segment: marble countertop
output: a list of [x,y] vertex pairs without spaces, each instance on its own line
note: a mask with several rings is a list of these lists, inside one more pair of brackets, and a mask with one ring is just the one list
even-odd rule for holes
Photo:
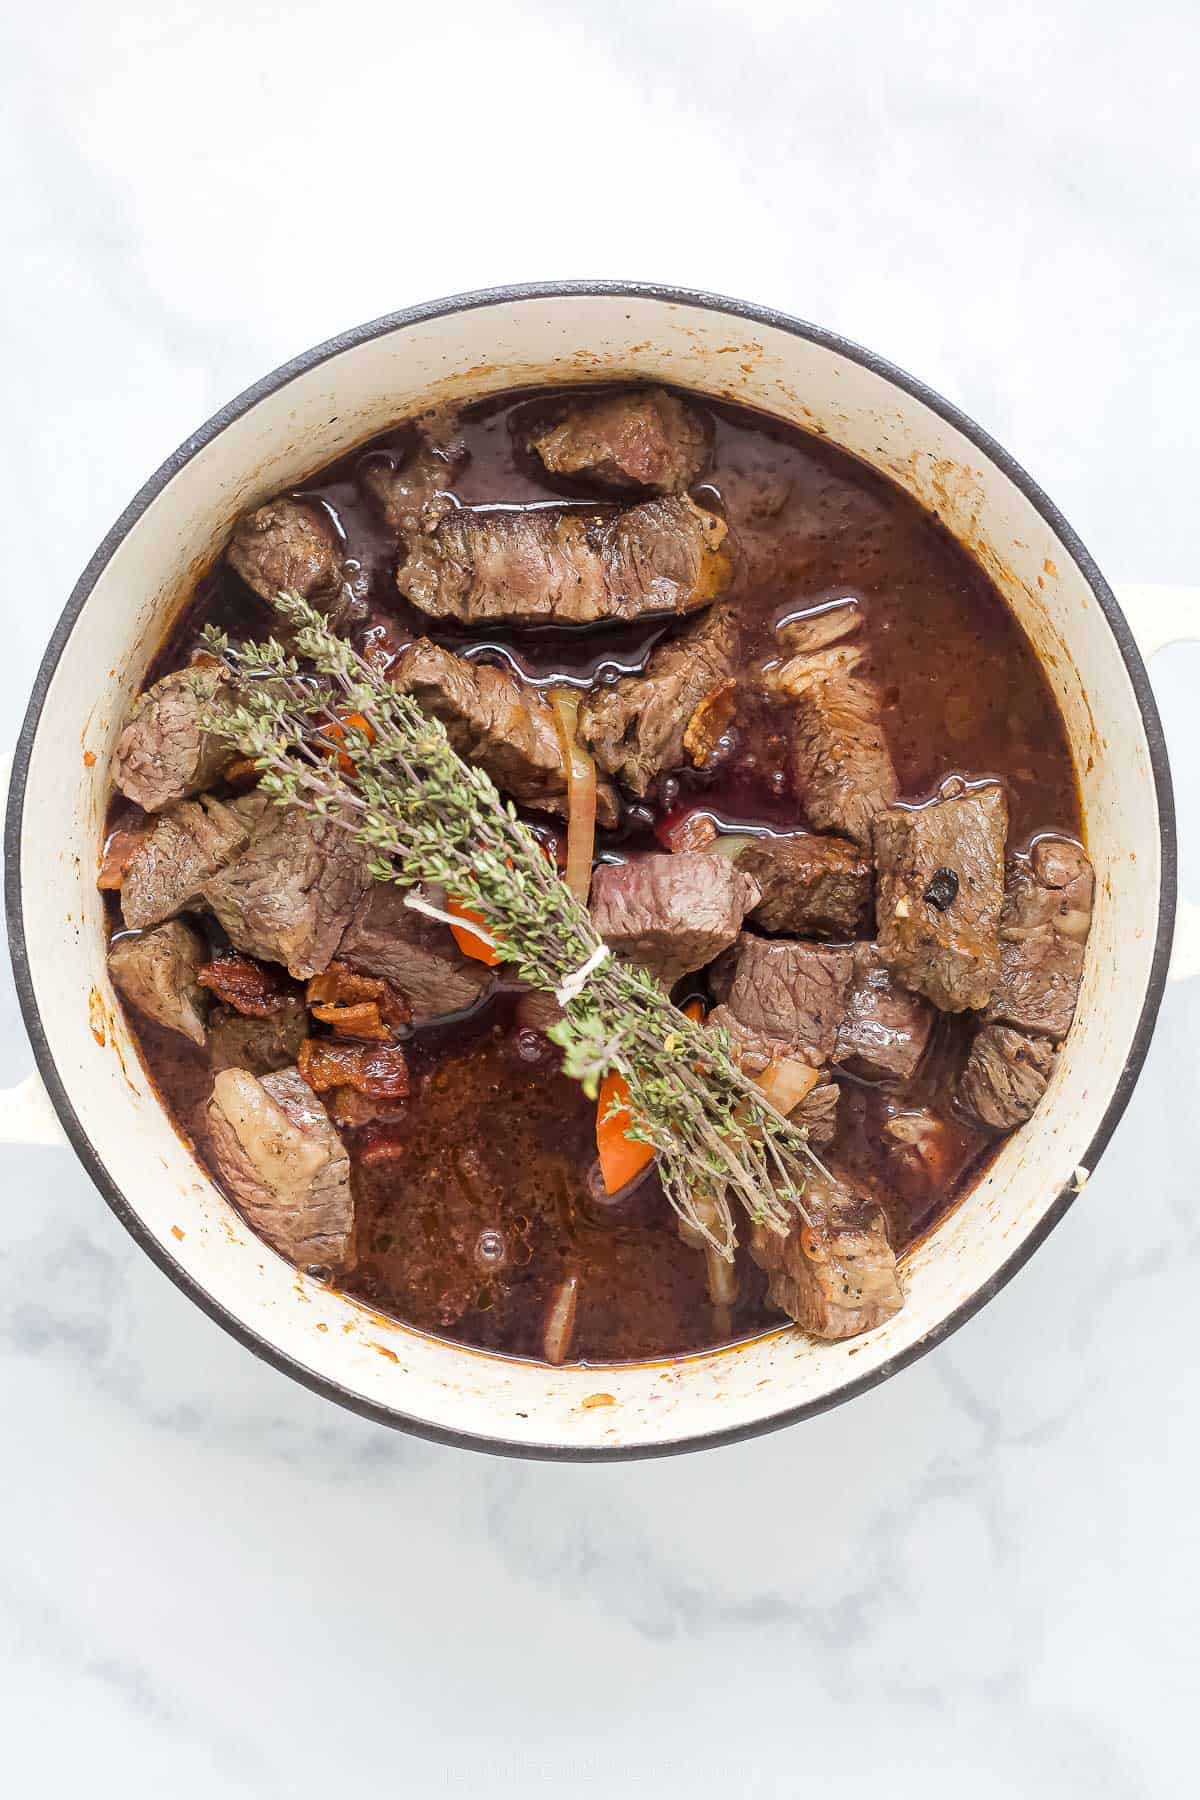
[[[763,1441],[677,1461],[610,1467],[519,1465],[412,1442],[338,1411],[242,1353],[159,1275],[117,1225],[68,1151],[5,1151],[0,1271],[0,1734],[14,1792],[309,1797],[347,1781],[385,1793],[790,1794],[1159,1797],[1194,1763],[1188,1720],[1197,1685],[1196,1310],[1200,982],[1171,988],[1142,1083],[1087,1193],[1016,1281],[942,1349],[849,1407]],[[1200,56],[1193,5],[1019,0],[985,20],[975,5],[550,5],[416,7],[139,0],[105,9],[77,2],[10,13],[1,25],[5,381],[3,488],[10,525],[0,692],[13,734],[40,653],[79,569],[133,491],[168,451],[230,395],[307,344],[407,302],[510,279],[605,274],[704,286],[773,303],[841,330],[918,372],[988,426],[1050,490],[1112,579],[1200,583],[1195,452],[1200,244],[1194,99]],[[1154,666],[1177,774],[1200,768],[1195,651],[1173,650]],[[0,999],[0,1083],[19,1080],[30,1060],[6,969]],[[1184,885],[1200,898],[1200,783],[1180,794]]]

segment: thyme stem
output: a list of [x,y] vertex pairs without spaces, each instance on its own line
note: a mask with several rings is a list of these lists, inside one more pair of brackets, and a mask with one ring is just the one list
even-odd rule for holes
[[[290,629],[295,655],[276,642],[234,644],[210,626],[203,639],[232,682],[234,705],[212,709],[207,725],[255,761],[262,790],[278,804],[299,806],[338,822],[372,854],[371,875],[410,888],[436,886],[479,917],[498,954],[529,986],[560,997],[563,1017],[549,1032],[564,1054],[563,1068],[595,1100],[603,1077],[615,1069],[628,1085],[629,1135],[655,1148],[664,1193],[678,1214],[727,1260],[737,1241],[728,1196],[732,1191],[751,1218],[784,1233],[802,1207],[807,1167],[819,1167],[802,1129],[790,1124],[732,1058],[727,1033],[706,1031],[677,1009],[652,975],[609,956],[585,907],[571,894],[535,837],[484,772],[459,758],[440,723],[395,689],[302,597],[281,592],[274,605]],[[433,904],[414,895],[419,910],[438,915]]]

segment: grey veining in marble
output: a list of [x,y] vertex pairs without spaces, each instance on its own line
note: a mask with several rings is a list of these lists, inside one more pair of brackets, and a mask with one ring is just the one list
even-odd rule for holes
[[[1144,1080],[1087,1194],[1020,1277],[961,1334],[894,1382],[799,1430],[695,1459],[609,1468],[511,1465],[407,1441],[337,1411],[249,1358],[176,1293],[125,1238],[68,1152],[6,1152],[0,1260],[0,1734],[7,1792],[308,1797],[350,1784],[389,1794],[910,1795],[1138,1800],[1187,1790],[1198,1663],[1195,1409],[1200,982],[1171,990]],[[311,341],[410,301],[513,278],[599,274],[658,278],[758,298],[835,327],[921,373],[994,431],[1050,490],[1113,578],[1200,583],[1196,471],[1200,25],[1192,2],[855,5],[412,4],[142,0],[104,8],[75,1],[0,17],[6,650],[0,680],[11,734],[49,629],[96,541],[159,459],[231,394]],[[1180,771],[1184,879],[1200,898],[1196,652],[1175,650],[1154,670]],[[30,1059],[5,977],[0,1082],[18,1080]]]

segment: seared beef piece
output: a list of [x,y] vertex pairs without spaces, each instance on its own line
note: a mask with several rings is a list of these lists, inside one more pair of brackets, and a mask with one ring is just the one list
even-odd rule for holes
[[844,1016],[839,1026],[834,1060],[866,1079],[907,1081],[913,1076],[927,1046],[936,1015],[928,1001],[898,984],[893,978],[876,945],[862,942],[854,948],[854,971]]
[[213,784],[237,755],[236,749],[203,729],[201,722],[225,684],[219,665],[207,658],[163,677],[141,695],[116,744],[112,767],[114,784],[147,812],[156,812]]
[[205,1042],[204,1015],[208,1000],[195,977],[205,952],[199,935],[180,920],[173,920],[138,937],[118,940],[107,953],[110,976],[125,998],[159,1025],[181,1033],[200,1046]]
[[1027,1120],[1038,1106],[1049,1080],[1055,1056],[1054,1046],[1045,1038],[1032,1036],[1004,1025],[984,1024],[977,1033],[956,1091],[960,1106],[989,1129],[1007,1131]]
[[999,786],[989,785],[916,808],[895,807],[875,819],[874,842],[878,873],[877,908],[879,950],[901,983],[926,995],[943,1011],[985,1008],[995,988],[1000,968],[999,930],[1004,888],[1004,853],[1008,824],[1007,799]]
[[[404,892],[392,882],[374,882],[361,900],[337,950],[338,960],[364,972],[382,977],[412,1005],[415,1022],[470,1008],[492,982],[492,973],[485,965],[462,954],[446,926],[406,906]],[[444,896],[439,892],[428,895],[433,904],[444,905]]]
[[839,1025],[844,1015],[854,964],[853,949],[780,939],[767,939],[744,933],[711,971],[710,984],[717,1000],[724,1002],[743,1025],[785,1044],[790,1052],[817,1066],[830,1060],[835,1050]]
[[723,858],[703,851],[672,856],[651,854],[620,865],[599,865],[593,877],[590,906],[597,931],[620,957],[650,969],[668,988],[684,974],[702,967],[735,941],[746,913],[758,900],[758,886]]
[[756,1262],[769,1273],[768,1298],[809,1334],[827,1340],[842,1340],[880,1325],[899,1311],[904,1302],[882,1209],[840,1177],[829,1179],[812,1169],[802,1199],[812,1223],[798,1221],[784,1237],[757,1223],[753,1228],[749,1247]]
[[246,1016],[227,1006],[214,1007],[209,1019],[208,1044],[209,1061],[214,1071],[237,1067],[258,1076],[279,1071],[295,1064],[309,1028],[305,1007],[299,999],[291,996],[279,1009],[261,1017]]
[[343,578],[343,557],[331,522],[320,508],[282,496],[243,516],[236,525],[226,553],[228,562],[253,591],[269,602],[282,590],[293,591],[325,607],[339,601]]
[[219,1174],[255,1229],[275,1248],[303,1268],[335,1270],[350,1262],[354,1215],[348,1156],[320,1101],[293,1067],[258,1079],[246,1070],[229,1068],[216,1074],[206,1117],[213,1157]]
[[[727,1006],[721,1005],[712,1009],[705,1020],[706,1028],[715,1031],[722,1028],[729,1034],[731,1051],[745,1073],[756,1077],[764,1073],[774,1058],[794,1054],[788,1044],[745,1026]],[[805,1129],[812,1144],[822,1146],[832,1142],[836,1129],[839,1088],[825,1070],[821,1070],[816,1084],[788,1115],[792,1123]]]
[[870,910],[873,879],[873,863],[857,846],[838,838],[809,835],[792,837],[758,837],[737,854],[736,866],[757,880],[763,897],[750,918],[765,931],[794,935],[854,939],[866,926]]
[[369,456],[359,470],[359,483],[386,523],[397,535],[406,537],[419,529],[422,509],[439,494],[449,492],[455,475],[458,461],[450,451],[423,444],[410,456],[398,462],[378,455]]
[[644,673],[623,677],[611,686],[594,689],[582,702],[579,714],[579,738],[591,751],[599,767],[636,795],[644,796],[658,776],[685,763],[684,734],[697,707],[730,677],[738,657],[739,629],[733,608],[720,605],[689,625],[676,637],[658,646],[651,654]]
[[456,508],[425,519],[396,575],[400,592],[427,614],[466,622],[588,623],[637,619],[647,614],[686,614],[711,602],[726,586],[731,572],[724,521],[683,498],[668,497],[628,508],[479,510]]
[[322,971],[332,958],[369,882],[366,866],[370,856],[333,817],[319,817],[302,808],[269,806],[263,810],[245,850],[204,883],[203,895],[236,949],[252,956],[283,963],[293,976],[302,979]]
[[[466,660],[424,638],[410,645],[392,666],[388,678],[400,691],[412,695],[427,713],[442,720],[454,749],[467,761],[484,769],[504,795],[535,809],[567,813],[567,778],[562,742],[551,707],[540,690],[525,685],[507,669]],[[597,788],[597,820],[606,829],[617,825],[620,802],[610,783],[601,778]]]
[[1083,848],[1070,840],[1048,837],[1038,840],[1028,858],[1010,863],[1000,930],[1000,976],[986,1014],[987,1019],[1058,1040],[1067,1036],[1074,1015],[1092,914],[1095,875]]
[[162,815],[130,860],[121,888],[121,908],[125,926],[140,929],[156,924],[187,908],[197,908],[204,883],[243,849],[249,841],[251,825],[245,802],[223,803],[207,795],[198,801],[184,801]]
[[796,786],[810,824],[817,830],[840,833],[869,848],[872,818],[896,799],[899,789],[895,770],[883,730],[881,696],[875,683],[860,673],[867,649],[859,642],[830,642],[830,634],[842,636],[857,624],[857,612],[844,607],[792,627],[792,642],[825,643],[826,648],[804,649],[769,674],[769,684],[794,700],[793,761]]
[[529,440],[550,474],[584,478],[603,487],[619,490],[646,488],[665,493],[683,493],[706,467],[711,448],[705,422],[679,399],[659,387],[600,397],[574,405],[559,422]]

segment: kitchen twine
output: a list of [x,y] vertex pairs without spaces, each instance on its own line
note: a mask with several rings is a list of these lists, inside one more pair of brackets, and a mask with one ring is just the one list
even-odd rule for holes
[[[608,944],[600,943],[579,968],[567,976],[555,991],[555,999],[562,1008],[580,996],[590,978],[612,954]],[[404,904],[413,910],[453,927],[463,928],[463,920],[436,906],[414,892],[408,892]],[[477,923],[471,920],[468,924],[469,931],[489,948],[495,951],[499,947],[495,939]]]

